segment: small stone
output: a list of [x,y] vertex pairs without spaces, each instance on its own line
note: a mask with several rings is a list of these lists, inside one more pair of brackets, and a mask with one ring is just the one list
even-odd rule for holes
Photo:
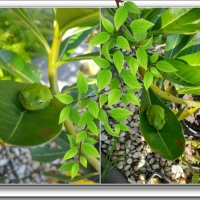
[[124,175],[127,177],[130,176],[130,171],[125,171]]
[[128,148],[132,147],[131,146],[131,140],[127,140],[125,143],[125,147]]
[[145,181],[146,179],[146,175],[144,174],[140,174],[139,177],[140,180]]
[[110,87],[108,86],[104,89],[106,92],[110,90]]
[[119,136],[122,137],[123,137],[127,134],[125,132],[121,132]]
[[138,169],[144,166],[146,162],[144,159],[141,159],[138,164]]
[[38,175],[37,173],[32,173],[31,176],[34,180]]
[[133,160],[132,158],[128,158],[127,160],[127,164],[132,164]]
[[0,167],[3,166],[7,165],[7,164],[9,160],[7,159],[1,159],[0,162]]
[[187,175],[184,171],[181,175],[184,179],[187,179]]
[[124,124],[125,124],[125,125],[129,123],[128,120],[126,120],[122,123]]
[[159,165],[158,164],[154,164],[152,167],[154,170],[159,168]]
[[126,154],[130,152],[130,149],[125,149],[126,153]]
[[24,176],[26,169],[26,165],[21,165],[19,169],[17,171],[18,174],[23,174]]
[[41,181],[40,177],[39,176],[35,178],[35,182],[38,183],[42,182]]
[[131,167],[131,165],[125,165],[124,168],[125,171],[129,170]]
[[164,169],[166,172],[171,170],[171,168],[169,167],[165,167]]
[[122,169],[124,165],[123,161],[120,161],[117,166],[119,168],[117,169]]
[[121,155],[125,154],[125,151],[121,150],[119,151],[118,151],[117,155]]
[[186,168],[185,171],[186,175],[189,176],[190,176],[191,173],[189,168]]
[[135,158],[139,158],[141,156],[141,152],[135,152],[132,157]]
[[141,145],[137,147],[136,150],[136,151],[140,152],[142,150],[143,146]]
[[167,159],[167,164],[168,166],[172,166],[173,162],[172,162],[168,160]]
[[18,157],[20,156],[20,152],[18,148],[14,148],[15,155]]
[[33,170],[37,170],[40,166],[40,163],[38,162],[34,162],[33,160],[32,165]]
[[[107,149],[107,144],[103,144],[100,146],[104,149]],[[117,150],[119,150],[118,148]]]
[[129,110],[134,113],[135,111],[135,105],[131,104],[129,106]]
[[128,182],[131,184],[136,184],[136,181],[131,179],[132,178],[128,178]]
[[134,124],[133,120],[130,124],[131,127],[134,127],[135,122]]
[[151,158],[148,163],[151,165],[152,164],[153,164],[155,159],[153,158]]
[[138,184],[143,184],[142,180],[138,180],[137,183]]
[[119,141],[123,143],[125,141],[125,137],[121,137],[120,136]]
[[60,163],[60,159],[57,159],[52,162],[51,163],[55,165],[59,164]]
[[124,144],[123,143],[120,147],[120,149],[124,150],[125,149],[126,149]]
[[146,168],[145,167],[141,167],[139,170],[140,172],[145,173],[146,173]]
[[116,143],[116,147],[115,145],[116,149],[116,150],[120,150],[120,143]]
[[108,136],[106,135],[101,135],[100,139],[101,137],[101,141],[104,141],[108,140]]
[[152,170],[150,166],[147,166],[147,170],[148,172],[152,172]]
[[141,138],[136,138],[137,143],[140,143],[141,142]]
[[160,163],[160,165],[163,166],[165,165],[165,160],[164,162],[161,158]]
[[132,116],[129,116],[128,119],[128,121],[132,121]]

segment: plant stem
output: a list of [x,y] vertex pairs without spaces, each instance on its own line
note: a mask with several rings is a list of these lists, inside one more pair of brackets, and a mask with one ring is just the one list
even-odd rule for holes
[[58,60],[59,52],[60,47],[61,39],[62,34],[60,33],[58,25],[56,21],[54,23],[54,32],[53,41],[51,49],[49,53],[48,66],[48,71],[50,86],[51,90],[53,94],[58,94],[59,92],[58,84],[57,79],[57,70],[55,66]]

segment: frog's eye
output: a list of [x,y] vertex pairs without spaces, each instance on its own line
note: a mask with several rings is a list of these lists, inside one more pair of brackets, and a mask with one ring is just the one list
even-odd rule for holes
[[24,97],[22,93],[20,93],[20,96],[23,100]]
[[41,100],[36,103],[39,105],[43,103],[44,102]]

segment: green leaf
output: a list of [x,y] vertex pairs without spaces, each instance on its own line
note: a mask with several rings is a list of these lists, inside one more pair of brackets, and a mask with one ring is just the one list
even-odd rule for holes
[[185,62],[189,65],[194,66],[200,66],[200,52],[195,52],[197,53],[194,53],[187,55],[177,57],[177,59],[181,60]]
[[130,71],[126,70],[122,70],[121,74],[120,74],[124,81],[126,85],[128,85],[130,87],[136,89],[134,88],[139,88],[137,89],[141,88],[141,86],[139,82],[138,82],[136,77],[132,75]]
[[41,147],[31,148],[30,151],[32,159],[32,160],[40,162],[51,162],[59,158],[63,158],[64,154],[65,156],[66,151],[70,150],[69,149],[69,144],[64,148],[66,149],[56,149],[45,147]]
[[118,30],[126,20],[128,15],[128,13],[125,7],[121,6],[123,7],[118,8],[114,16],[114,22],[117,32]]
[[114,89],[110,91],[108,95],[108,106],[110,106],[118,102],[122,94],[120,90],[118,89]]
[[91,122],[91,120],[92,122],[94,118],[92,114],[91,115],[89,111],[86,111],[80,118],[78,125],[81,126],[82,126]]
[[133,114],[132,112],[126,109],[122,108],[115,108],[111,110],[110,109],[109,113],[111,116],[112,117],[115,119],[118,119],[127,117]]
[[95,135],[98,136],[99,134],[99,133],[98,129],[96,125],[92,120],[91,122],[87,124],[88,126],[87,125],[88,129],[92,132],[87,133],[91,135]]
[[136,51],[136,55],[139,65],[145,69],[146,71],[147,69],[147,65],[148,59],[147,54],[144,48],[138,48]]
[[97,102],[92,100],[92,101],[89,102],[88,106],[88,110],[96,119],[98,117],[99,107],[97,103]]
[[58,95],[54,95],[58,100],[65,104],[71,104],[74,100],[72,96],[65,94],[56,94]]
[[67,107],[63,108],[60,114],[59,120],[59,124],[61,124],[64,120],[65,122],[65,120],[69,115],[70,111],[70,107]]
[[95,45],[102,44],[108,41],[110,37],[110,34],[107,32],[101,32],[99,33],[93,37],[91,41],[90,42],[91,45]]
[[117,45],[121,48],[126,50],[130,50],[129,41],[128,43],[127,39],[122,36],[118,36],[116,42]]
[[151,55],[150,59],[151,63],[154,63],[158,60],[159,54],[160,53],[156,52],[152,55]]
[[101,51],[102,53],[105,57],[105,58],[111,62],[112,62],[112,60],[110,56],[109,49],[110,51],[110,44],[112,44],[112,40],[111,40],[107,42],[102,45]]
[[113,78],[111,81],[110,86],[110,90],[114,89],[118,89],[119,87],[119,80],[117,78]]
[[182,48],[186,45],[190,37],[189,35],[173,34],[175,35],[168,35],[167,38],[165,49],[164,56],[168,58],[172,58],[179,53]]
[[57,8],[55,9],[56,13],[56,20],[58,24],[60,32],[64,32],[67,30],[77,27],[93,27],[99,24],[99,20],[100,10],[99,8]]
[[87,99],[83,99],[80,103],[79,101],[78,107],[79,105],[79,109],[83,109],[84,108],[89,104],[90,100],[88,97]]
[[99,141],[94,140],[96,139],[90,138],[86,138],[84,142],[87,143],[92,144],[92,145],[97,143]]
[[114,131],[107,122],[106,124],[105,122],[104,127],[105,129],[108,134],[114,137],[119,137],[118,133],[114,132]]
[[154,67],[152,67],[151,66],[150,71],[155,77],[162,77],[162,76],[158,70]]
[[141,47],[145,49],[148,49],[152,47],[153,41],[153,37],[151,37],[145,41],[142,45],[138,45]]
[[80,162],[86,169],[87,167],[87,160],[84,156],[80,156]]
[[98,119],[104,123],[107,123],[108,121],[108,117],[105,111],[105,109],[104,111],[101,107],[99,110]]
[[134,40],[138,43],[139,42],[141,42],[146,39],[147,35],[147,31],[144,31],[146,32],[138,33],[134,32],[134,37],[133,35]]
[[21,18],[23,21],[33,32],[44,46],[47,52],[51,51],[50,50],[50,48],[45,38],[42,33],[41,33],[39,28],[37,27],[35,22],[29,17],[23,8],[11,8],[19,18]]
[[180,94],[193,94],[200,95],[200,86],[198,87],[184,87],[180,89],[177,91],[179,95]]
[[88,90],[88,86],[87,81],[85,77],[81,71],[78,71],[77,84],[78,89],[80,93],[85,94],[86,94]]
[[140,127],[143,137],[144,135],[145,140],[152,150],[153,151],[158,153],[164,158],[172,161],[178,158],[183,154],[185,147],[185,139],[182,131],[182,127],[180,123],[174,113],[160,101],[160,100],[149,88],[149,97],[151,100],[151,104],[160,106],[164,109],[165,117],[165,123],[164,127],[160,130],[156,130],[153,126],[149,124],[146,114],[146,110],[150,104],[146,91],[143,88],[141,100],[140,115]]
[[114,31],[114,26],[113,25],[109,20],[104,17],[102,17],[102,22],[103,26],[106,30],[107,31],[110,33],[113,33]]
[[200,180],[200,175],[198,174],[196,174],[192,176],[192,184],[198,184],[198,183]]
[[13,75],[13,76],[18,78],[27,83],[31,83],[35,82],[39,83],[40,81],[38,77],[36,75],[30,68],[29,66],[22,57],[11,51],[0,49],[0,60],[1,68],[6,71]]
[[131,56],[126,56],[125,58],[128,65],[132,74],[135,76],[138,70],[138,63],[137,59],[136,59]]
[[85,140],[85,139],[87,136],[87,132],[85,131],[80,131],[82,132],[78,133],[76,140],[76,143],[78,143],[84,140]]
[[71,179],[73,179],[77,174],[79,169],[79,165],[80,164],[76,163],[72,166],[71,173]]
[[70,148],[75,147],[77,147],[75,136],[67,134],[67,137],[70,143]]
[[153,74],[149,71],[147,71],[144,76],[144,86],[146,90],[148,90],[150,86],[153,82]]
[[24,108],[21,104],[19,100],[19,96],[20,92],[28,83],[22,83],[9,80],[1,80],[0,83],[0,139],[4,141],[5,143],[17,146],[25,147],[28,146],[35,146],[43,144],[49,141],[58,136],[62,128],[62,124],[58,125],[59,117],[61,110],[66,106],[63,104],[54,97],[46,108],[34,111],[29,111]]
[[115,131],[119,134],[120,131],[125,131],[129,132],[130,131],[128,126],[127,126],[123,124],[116,124],[114,128],[115,128]]
[[101,94],[100,97],[99,101],[100,105],[101,108],[107,101],[107,95],[105,94]]
[[110,82],[112,77],[112,74],[110,70],[104,70],[100,71],[97,75],[97,81],[98,87],[98,91],[100,91],[106,87]]
[[132,30],[133,31],[136,33],[142,33],[146,31],[155,24],[153,24],[153,23],[144,19],[138,19],[134,20],[132,23],[131,21],[130,27]]
[[93,61],[100,67],[104,69],[109,68],[111,65],[109,61],[103,58],[94,58]]
[[125,2],[124,5],[125,8],[130,12],[139,14],[140,13],[142,12],[140,10],[134,2]]
[[74,147],[76,146],[73,147],[69,150],[67,151],[63,158],[63,160],[67,160],[74,157],[78,152],[78,147]]
[[196,86],[200,86],[200,69],[196,67],[191,66],[186,64],[181,61],[172,59],[169,59],[165,58],[165,60],[169,63],[175,68],[178,70],[174,72],[163,73],[165,72],[163,72],[161,73],[164,78],[174,83],[184,86],[189,86],[187,87]]
[[75,109],[74,108],[70,108],[69,119],[70,117],[70,119],[74,124],[78,125],[79,119],[80,121],[80,116],[79,112]]
[[83,145],[82,143],[82,151],[86,154],[90,156],[91,156],[95,157],[100,158],[100,156],[96,148],[92,145],[88,143],[84,143]]
[[160,62],[159,60],[156,64],[156,66],[160,71],[167,72],[174,72],[178,70],[172,66],[169,62],[162,60]]
[[163,34],[186,34],[188,35],[193,34],[199,32],[200,27],[199,16],[199,8],[167,8],[169,9],[165,9],[164,11],[156,22],[154,26],[149,33],[150,34],[156,35]]
[[57,170],[59,171],[63,171],[68,172],[66,171],[71,171],[72,167],[76,162],[68,162],[64,164]]
[[124,104],[126,105],[130,102],[126,99],[126,96],[124,95],[122,95],[121,99]]
[[113,61],[115,65],[115,66],[117,69],[119,73],[120,73],[123,68],[124,64],[124,57],[121,51],[117,50],[113,55]]
[[137,97],[137,96],[132,93],[127,93],[125,96],[127,100],[131,103],[135,105],[140,105],[140,103]]

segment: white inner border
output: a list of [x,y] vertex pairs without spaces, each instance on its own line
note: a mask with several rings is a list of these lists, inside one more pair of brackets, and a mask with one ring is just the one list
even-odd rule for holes
[[[9,185],[2,185],[0,188],[0,196],[9,197],[17,197],[21,196],[32,197],[36,197],[40,196],[47,197],[63,197],[61,196],[82,197],[92,196],[99,197],[107,196],[124,197],[145,197],[152,197],[157,196],[168,197],[173,196],[180,197],[189,197],[200,196],[200,185],[185,185],[177,187],[177,185],[160,187],[142,186],[127,185],[125,186],[116,185],[118,186],[112,185],[107,186],[101,185],[95,187],[88,185],[79,186],[74,185],[73,187],[68,185],[58,185],[54,188],[50,186],[45,186],[39,185],[34,187],[23,185],[19,186],[19,185],[14,188]],[[111,7],[116,7],[115,1],[83,1],[43,1],[11,1],[0,1],[0,7],[10,8],[11,7],[92,7],[102,8]],[[140,7],[196,7],[200,7],[200,1],[175,1],[169,0],[167,1],[133,1]]]

